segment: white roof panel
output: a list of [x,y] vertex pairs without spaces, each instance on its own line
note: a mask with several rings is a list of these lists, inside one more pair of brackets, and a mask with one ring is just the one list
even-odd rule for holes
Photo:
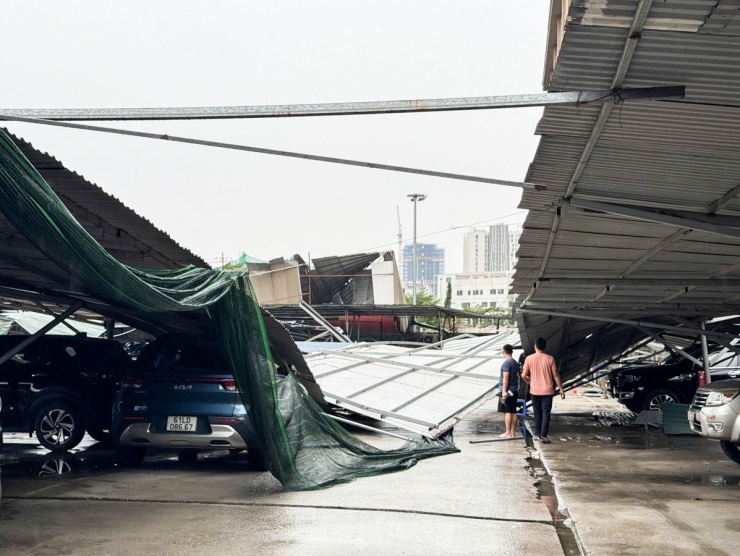
[[434,439],[450,429],[468,413],[492,395],[499,382],[500,369],[503,362],[502,348],[505,343],[518,344],[518,337],[511,334],[480,337],[462,336],[418,348],[411,348],[375,343],[355,344],[347,348],[326,350],[306,356],[306,361],[328,401],[351,411],[385,421],[399,427]]

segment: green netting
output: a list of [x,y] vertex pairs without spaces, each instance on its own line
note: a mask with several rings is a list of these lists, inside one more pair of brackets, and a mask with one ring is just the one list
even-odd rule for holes
[[173,271],[147,271],[122,265],[86,232],[6,134],[0,129],[0,208],[12,224],[44,255],[67,273],[82,291],[109,304],[143,313],[156,323],[158,314],[187,311],[201,311],[208,317],[212,331],[223,344],[245,405],[250,410],[268,469],[287,489],[300,490],[320,488],[359,477],[403,469],[411,466],[419,459],[458,451],[450,438],[410,440],[398,449],[382,451],[365,443],[325,416],[293,374],[280,381],[275,378],[273,361],[260,310],[246,274],[189,267]]

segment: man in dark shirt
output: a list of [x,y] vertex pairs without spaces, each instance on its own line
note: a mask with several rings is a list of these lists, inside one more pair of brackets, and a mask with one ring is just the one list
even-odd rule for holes
[[499,412],[505,413],[505,432],[500,436],[503,438],[514,438],[516,434],[517,414],[516,405],[517,405],[519,381],[519,374],[520,368],[518,363],[512,358],[513,350],[513,346],[509,344],[503,345],[503,354],[505,359],[502,365],[499,385],[501,393],[501,400],[499,404]]

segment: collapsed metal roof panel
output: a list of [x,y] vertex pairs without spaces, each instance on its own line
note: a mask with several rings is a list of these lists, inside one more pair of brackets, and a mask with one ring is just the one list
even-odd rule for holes
[[324,350],[306,356],[306,361],[327,400],[348,410],[378,419],[414,433],[435,438],[447,431],[492,394],[498,383],[503,356],[501,350],[505,343],[518,344],[518,337],[512,333],[495,336],[473,337],[462,336],[419,348],[408,348],[376,343],[353,345],[339,349]]
[[[296,259],[301,265],[301,287],[304,294],[304,300],[312,304],[325,304],[340,301],[343,288],[351,281],[354,276],[360,273],[379,257],[381,253],[363,253],[341,256],[332,256],[312,259],[313,270],[308,271],[307,266],[300,257],[296,255]],[[352,303],[351,299],[342,301]]]

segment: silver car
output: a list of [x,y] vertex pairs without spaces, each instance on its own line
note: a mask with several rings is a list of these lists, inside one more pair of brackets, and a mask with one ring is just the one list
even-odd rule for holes
[[725,454],[736,463],[740,464],[740,379],[735,378],[711,383],[699,388],[694,397],[688,413],[688,418],[691,429],[707,439],[719,441]]

